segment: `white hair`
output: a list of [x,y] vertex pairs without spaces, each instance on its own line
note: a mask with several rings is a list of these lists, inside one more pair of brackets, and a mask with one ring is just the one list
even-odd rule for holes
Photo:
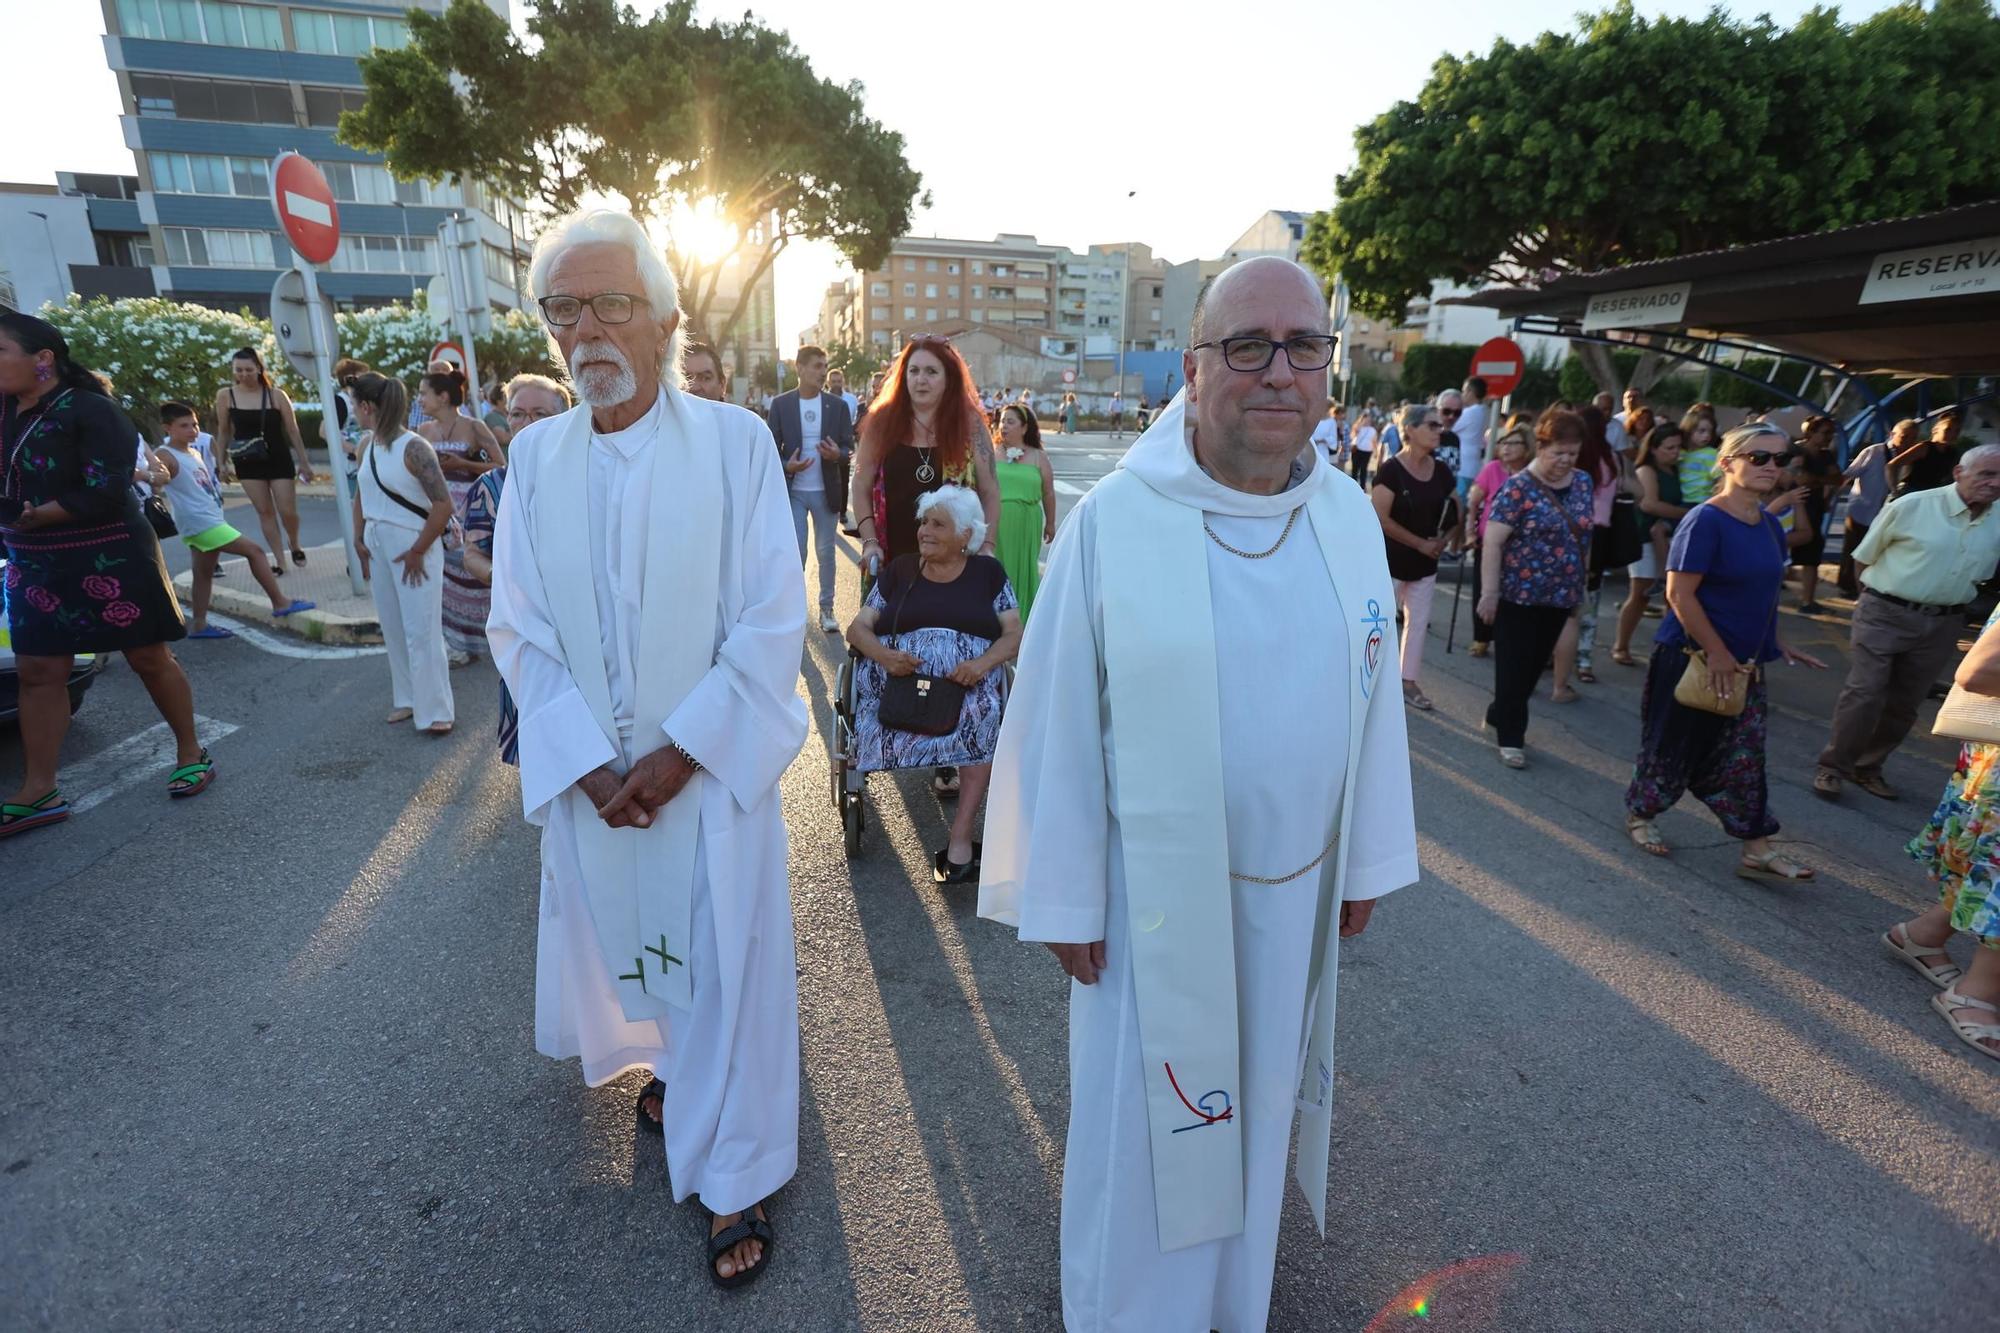
[[935,508],[942,507],[961,533],[967,534],[965,549],[969,552],[977,550],[984,540],[986,529],[982,505],[975,492],[962,486],[948,484],[920,496],[916,503],[916,514],[920,522]]
[[[529,269],[529,288],[536,301],[549,294],[549,275],[558,257],[569,248],[592,244],[622,245],[632,253],[646,298],[656,319],[663,320],[681,313],[676,280],[662,253],[631,214],[608,209],[596,209],[568,214],[554,220],[538,237]],[[662,381],[679,389],[685,386],[680,364],[686,337],[686,319],[682,317],[662,351],[658,373]]]
[[531,373],[523,373],[515,376],[504,387],[504,399],[510,406],[516,394],[524,389],[532,388],[546,391],[567,405],[573,405],[572,396],[568,388],[550,377]]
[[1961,468],[1969,468],[1987,460],[2000,456],[2000,445],[1992,444],[1981,444],[1966,450],[1958,459],[1957,466]]

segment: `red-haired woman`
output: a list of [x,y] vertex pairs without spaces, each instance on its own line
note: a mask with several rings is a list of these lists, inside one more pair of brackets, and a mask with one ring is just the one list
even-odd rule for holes
[[975,489],[986,517],[986,540],[977,554],[991,555],[999,521],[999,496],[991,441],[978,392],[963,358],[945,338],[922,334],[907,342],[889,369],[884,389],[867,411],[853,463],[851,498],[863,540],[863,559],[878,555],[883,564],[917,550],[917,498],[952,481]]

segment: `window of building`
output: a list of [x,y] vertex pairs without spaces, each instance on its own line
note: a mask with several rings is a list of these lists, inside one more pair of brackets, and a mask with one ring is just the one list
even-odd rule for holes
[[293,125],[297,124],[288,88],[284,84],[225,81],[170,76],[136,74],[130,77],[140,116],[173,119]]
[[877,329],[871,332],[871,342],[878,345],[886,346],[889,341],[889,334],[887,330]]
[[212,0],[118,0],[119,29],[123,35],[141,38],[276,50],[284,49],[283,30],[277,7]]
[[315,127],[336,128],[342,111],[359,111],[365,103],[365,94],[360,90],[325,87],[305,87],[306,123]]
[[947,288],[947,296],[954,299],[959,296],[960,290],[958,285],[949,285]]
[[969,317],[972,322],[978,323],[985,322],[985,311],[978,308],[972,308],[969,313]]
[[1162,311],[1158,308],[1152,308],[1149,313],[1149,322],[1158,322],[1162,316]]
[[974,275],[981,275],[984,271],[983,261],[971,261],[971,273]]
[[169,265],[193,267],[274,268],[271,233],[226,229],[207,229],[168,227],[161,230]]
[[1017,290],[1016,299],[1027,301],[1043,302],[1047,300],[1047,289],[1043,287],[1024,287]]
[[916,317],[916,311],[915,307],[905,306],[903,309],[903,318],[906,320],[914,320]]
[[514,262],[504,249],[490,243],[482,245],[482,258],[486,275],[491,282],[510,289],[516,287],[516,275]]
[[934,323],[938,318],[939,312],[937,307],[930,307],[926,309],[926,319]]
[[292,16],[294,39],[297,50],[311,53],[348,56],[360,56],[377,47],[401,47],[408,43],[407,25],[401,20],[294,9]]
[[916,261],[912,258],[905,257],[903,261],[903,271],[907,273],[912,273],[916,271]]
[[938,284],[931,283],[925,285],[925,290],[924,295],[930,299],[937,299],[939,292]]
[[891,318],[890,308],[885,306],[878,306],[870,308],[870,320],[876,322],[885,322]]
[[960,316],[960,310],[957,308],[947,308],[945,311],[945,318],[949,320],[957,320]]
[[925,260],[925,268],[927,272],[937,272],[939,269],[939,261],[934,258]]
[[975,300],[983,298],[984,290],[982,285],[973,285],[971,288],[971,297]]
[[889,295],[890,289],[888,282],[873,282],[870,286],[870,296],[885,297]]
[[1009,268],[1007,265],[995,263],[992,268],[992,275],[998,277],[1004,277],[1009,275]]
[[1153,299],[1160,299],[1163,295],[1163,287],[1159,284],[1151,284],[1150,294]]
[[914,297],[917,293],[917,284],[910,282],[906,282],[903,285],[902,295],[906,297]]
[[961,265],[957,262],[952,262],[947,265],[947,273],[951,275],[958,275],[961,271]]
[[[335,255],[328,267],[335,271],[350,272],[432,274],[437,273],[434,238],[424,237],[342,235]],[[510,272],[501,282],[511,285],[512,277]]]

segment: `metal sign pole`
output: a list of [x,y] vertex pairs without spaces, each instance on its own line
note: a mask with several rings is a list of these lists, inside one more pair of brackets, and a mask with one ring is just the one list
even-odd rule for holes
[[466,271],[464,254],[465,246],[461,232],[466,220],[459,214],[453,214],[440,224],[443,265],[452,304],[450,327],[456,335],[464,355],[468,395],[477,400],[480,390],[473,324],[470,308],[471,292],[475,290]]
[[302,260],[296,265],[303,282],[306,310],[306,321],[312,346],[322,409],[322,435],[328,449],[329,469],[332,474],[338,515],[352,591],[357,597],[367,595],[368,590],[362,575],[358,552],[359,535],[354,529],[345,458],[340,442],[337,412],[337,391],[332,378],[332,368],[336,347],[327,345],[326,328],[321,322],[321,299],[316,280],[316,266]]

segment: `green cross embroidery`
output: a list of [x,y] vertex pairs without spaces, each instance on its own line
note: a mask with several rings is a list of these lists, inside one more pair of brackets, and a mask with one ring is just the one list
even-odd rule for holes
[[635,972],[628,974],[620,974],[616,980],[635,980],[639,982],[643,991],[648,993],[645,981],[643,963],[643,959],[635,956]]
[[643,952],[652,953],[658,956],[660,960],[660,969],[664,977],[668,964],[686,966],[681,960],[666,951],[666,939],[661,934],[659,947],[646,946]]

